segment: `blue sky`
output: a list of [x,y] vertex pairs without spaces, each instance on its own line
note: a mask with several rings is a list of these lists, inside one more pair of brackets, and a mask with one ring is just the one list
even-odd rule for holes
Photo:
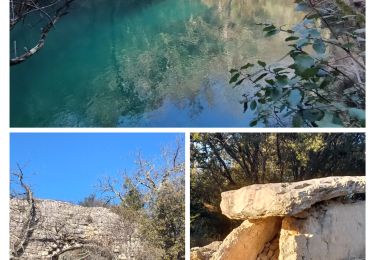
[[25,175],[25,181],[30,184],[37,198],[44,198],[75,202],[81,201],[85,197],[94,192],[99,179],[105,176],[116,176],[125,170],[130,174],[135,169],[134,162],[136,152],[140,150],[146,159],[153,159],[157,161],[160,156],[160,150],[162,146],[175,146],[177,137],[183,140],[184,134],[164,133],[12,133],[10,141],[10,164],[11,170],[16,170],[18,162],[22,167]]

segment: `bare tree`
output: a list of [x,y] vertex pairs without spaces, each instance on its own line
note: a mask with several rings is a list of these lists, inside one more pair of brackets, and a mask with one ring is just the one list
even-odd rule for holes
[[32,48],[24,47],[24,52],[18,55],[17,48],[17,43],[15,40],[13,43],[13,52],[14,50],[13,58],[10,59],[10,66],[15,65],[20,63],[24,61],[39,51],[44,45],[48,34],[58,21],[62,17],[67,14],[71,4],[75,0],[10,0],[10,30],[14,29],[20,22],[24,23],[29,16],[38,15],[40,16],[43,24],[41,30],[39,38]]
[[124,203],[128,194],[124,184],[127,180],[131,181],[136,187],[141,186],[146,189],[145,193],[157,191],[166,182],[174,179],[174,175],[184,173],[184,166],[185,168],[184,159],[180,157],[183,155],[181,142],[177,140],[176,146],[173,150],[164,146],[161,150],[161,157],[164,163],[163,167],[157,168],[152,160],[148,160],[143,158],[140,152],[136,154],[135,165],[136,163],[137,169],[133,175],[135,180],[131,180],[125,171],[119,179],[115,179],[107,176],[100,180],[97,188],[105,197],[107,203],[116,199]]
[[[162,159],[162,164],[151,161],[142,157],[141,153],[137,153],[135,162],[137,166],[136,170],[133,174],[128,176],[124,175],[121,179],[115,179],[108,177],[101,181],[98,188],[111,200],[120,201],[118,209],[122,211],[121,215],[128,219],[135,217],[135,219],[139,224],[139,228],[145,243],[149,245],[152,251],[159,250],[162,256],[158,257],[154,259],[183,259],[184,245],[184,169],[185,167],[181,142],[177,141],[177,145],[172,148],[163,148],[159,160]],[[137,207],[139,198],[144,203],[144,207]]]
[[28,247],[32,248],[36,245],[42,244],[47,251],[52,260],[63,259],[91,259],[95,260],[104,259],[116,259],[111,247],[116,240],[122,239],[129,231],[128,224],[122,221],[118,221],[113,225],[112,229],[97,235],[97,239],[91,239],[78,235],[71,221],[73,215],[60,215],[56,218],[49,218],[34,197],[32,189],[24,180],[25,176],[21,166],[17,164],[17,170],[11,173],[11,179],[10,228],[11,239],[10,240],[10,260],[27,259]]
[[21,214],[17,214],[17,216],[10,216],[10,218],[19,218],[13,221],[18,222],[22,225],[17,234],[13,234],[13,242],[11,246],[11,259],[16,259],[22,255],[28,243],[31,236],[37,225],[39,220],[37,216],[37,210],[35,202],[32,191],[29,185],[24,182],[24,174],[21,167],[17,163],[18,171],[10,174],[17,180],[12,180],[18,182],[22,190],[13,190],[11,196],[14,198],[18,198],[26,202],[26,207],[25,204],[21,203],[15,205],[16,209]]

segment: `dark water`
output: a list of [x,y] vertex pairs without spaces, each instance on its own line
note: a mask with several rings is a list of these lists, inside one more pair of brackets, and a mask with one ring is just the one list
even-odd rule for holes
[[[232,127],[247,126],[252,117],[250,113],[242,113],[241,96],[243,89],[229,87],[229,69],[247,63],[250,59],[276,60],[286,53],[282,37],[263,38],[261,28],[254,23],[271,21],[277,24],[292,24],[302,17],[295,12],[292,0],[160,0],[136,1],[132,4],[125,0],[77,0],[69,14],[61,19],[54,31],[49,34],[44,48],[25,63],[11,67],[11,127],[97,126],[110,127],[146,126],[151,127]],[[11,35],[11,45],[16,39],[18,52],[25,46],[31,47],[39,30],[35,25],[33,31],[18,27]],[[14,51],[11,47],[11,56]]]

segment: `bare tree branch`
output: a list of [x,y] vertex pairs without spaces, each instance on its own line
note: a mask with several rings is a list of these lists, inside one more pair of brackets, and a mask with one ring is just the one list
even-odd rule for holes
[[[27,49],[24,53],[20,55],[10,59],[10,66],[19,64],[23,62],[39,51],[44,45],[48,34],[58,21],[62,17],[67,14],[67,10],[70,8],[70,4],[75,0],[55,0],[44,5],[43,5],[45,1],[35,0],[23,0],[19,2],[15,2],[14,0],[10,0],[11,15],[10,20],[10,31],[14,28],[19,21],[24,21],[28,15],[35,12],[39,12],[42,16],[47,18],[48,22],[44,25],[41,31],[39,39],[36,43],[31,49]],[[48,13],[46,10],[55,7],[57,7],[53,15]],[[16,56],[17,54],[16,47],[17,45],[15,40],[14,43],[14,52]]]
[[35,202],[31,188],[23,181],[24,175],[23,171],[19,164],[17,164],[18,172],[11,174],[18,178],[19,183],[25,191],[26,200],[28,205],[26,209],[26,221],[24,221],[20,232],[20,235],[16,236],[18,238],[12,246],[11,255],[11,259],[16,259],[22,255],[36,226],[38,222],[36,211],[36,207]]

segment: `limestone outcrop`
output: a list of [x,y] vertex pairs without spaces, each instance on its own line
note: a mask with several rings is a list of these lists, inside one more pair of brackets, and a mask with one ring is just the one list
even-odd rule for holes
[[237,190],[222,193],[221,210],[226,216],[233,219],[243,219],[244,221],[239,227],[235,229],[221,242],[216,242],[218,246],[215,252],[211,249],[209,254],[202,254],[201,248],[192,249],[191,259],[200,260],[230,260],[234,259],[261,260],[277,260],[328,259],[332,260],[351,259],[365,259],[365,202],[362,195],[354,195],[365,193],[365,177],[329,177],[293,183],[260,184],[248,186]]
[[280,238],[280,254],[279,259],[290,260],[315,259],[319,260],[332,259],[364,259],[365,255],[365,201],[360,201],[353,203],[343,203],[339,201],[331,201],[321,204],[308,210],[305,214],[306,218],[287,217],[283,220]]
[[83,252],[91,253],[91,259],[133,259],[142,253],[142,245],[137,228],[133,223],[128,223],[110,210],[106,208],[98,207],[84,207],[64,202],[49,200],[35,200],[36,208],[34,222],[28,225],[30,230],[27,234],[22,231],[28,218],[27,211],[22,210],[27,206],[26,200],[11,199],[10,204],[10,250],[17,243],[17,239],[23,234],[27,236],[23,248],[22,255],[16,259],[78,259],[73,256],[80,253],[82,258]]
[[352,194],[365,192],[365,177],[328,177],[326,178],[314,179],[305,181],[290,183],[257,184],[249,186],[236,190],[224,192],[221,195],[222,198],[220,206],[223,214],[232,219],[254,219],[275,216],[295,215],[309,208],[314,204],[318,202],[333,199],[331,198],[346,196]]

